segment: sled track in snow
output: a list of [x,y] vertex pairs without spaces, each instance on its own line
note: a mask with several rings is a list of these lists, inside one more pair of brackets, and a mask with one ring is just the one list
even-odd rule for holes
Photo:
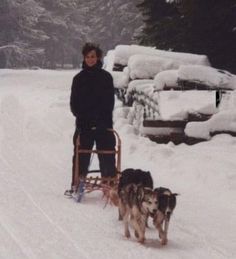
[[[56,238],[60,236],[60,239],[62,239],[61,247],[69,246],[74,247],[74,255],[72,256],[67,255],[67,258],[75,258],[74,256],[76,255],[81,258],[89,258],[89,255],[80,247],[78,245],[75,240],[73,240],[67,232],[61,227],[43,210],[30,193],[26,191],[27,187],[23,187],[20,182],[13,179],[15,172],[9,171],[6,173],[0,172],[1,181],[3,188],[3,192],[7,198],[5,205],[2,209],[1,216],[0,220],[1,226],[9,236],[20,249],[24,255],[28,258],[39,258],[34,251],[36,247],[31,247],[27,243],[28,237],[20,234],[21,230],[29,230],[30,226],[23,226],[25,227],[18,226],[22,223],[30,224],[30,222],[24,222],[27,217],[28,213],[32,214],[32,217],[35,217],[34,224],[35,232],[37,232],[37,227],[44,229],[46,232],[42,231],[42,235],[39,239],[43,238],[44,235],[47,239],[47,231],[54,232],[53,236],[55,244],[60,240]],[[10,202],[14,201],[13,203],[16,208],[12,208]],[[65,255],[60,256],[60,253],[57,258],[63,258]],[[37,224],[41,224],[40,225],[35,228]],[[20,206],[17,208],[16,204]],[[20,232],[16,233],[18,229]],[[35,238],[33,235],[31,239]],[[52,241],[48,239],[49,243]],[[22,197],[18,200],[18,197]],[[18,215],[17,213],[23,213]],[[1,158],[1,163],[3,162]],[[32,219],[31,217],[28,218]]]

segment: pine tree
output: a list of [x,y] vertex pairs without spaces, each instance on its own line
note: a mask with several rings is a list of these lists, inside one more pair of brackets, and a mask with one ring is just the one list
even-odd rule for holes
[[201,54],[207,54],[213,66],[229,70],[236,73],[236,0],[229,0],[225,1],[217,0],[182,0],[179,9],[182,13],[186,22],[186,38],[185,38],[188,51]]
[[39,16],[43,13],[44,9],[34,0],[3,0],[0,5],[0,14],[1,12],[0,20],[1,28],[0,33],[1,59],[2,61],[0,67],[8,66],[13,67],[21,65],[25,66],[29,66],[36,63],[39,64],[42,62],[43,54],[43,50],[40,46],[45,40],[47,37],[43,31],[37,29],[37,20]]
[[95,0],[88,0],[82,4],[80,4],[80,9],[85,10],[84,16],[86,17],[85,22],[86,26],[83,27],[86,29],[86,39],[89,41],[93,41],[99,43],[105,52],[110,49],[114,48],[118,44],[129,44],[132,42],[135,31],[137,29],[141,26],[142,23],[140,15],[136,6],[137,0],[133,0],[128,2],[124,0]]
[[182,19],[177,6],[171,4],[166,2],[166,0],[145,0],[136,6],[141,10],[143,16],[144,25],[145,24],[141,33],[138,37],[140,44],[146,45],[155,46],[162,49],[171,49],[176,50],[184,47],[184,42],[179,39],[184,36],[181,28],[183,27],[183,19]]
[[171,49],[176,51],[189,52],[199,54],[204,54],[208,56],[213,66],[229,70],[236,73],[236,14],[236,0],[229,0],[225,1],[219,0],[144,0],[138,6],[143,15],[145,25],[139,37],[139,42],[146,45],[155,46],[162,49]]
[[[74,66],[78,66],[79,60],[78,60],[82,45],[87,41],[93,41],[99,43],[105,52],[119,44],[127,44],[131,43],[135,31],[142,23],[136,4],[140,0],[133,0],[128,2],[125,0],[69,0],[1,0],[0,5],[0,57],[3,61],[0,67],[24,66],[39,65],[45,67],[56,68],[60,63],[62,67],[64,64],[73,62]],[[9,60],[10,55],[15,62]],[[17,59],[16,56],[22,57]]]

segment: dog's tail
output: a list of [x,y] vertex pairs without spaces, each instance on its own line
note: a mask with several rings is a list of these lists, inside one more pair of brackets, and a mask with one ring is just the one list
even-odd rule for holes
[[115,206],[118,207],[119,203],[118,189],[117,186],[111,186],[113,187],[108,186],[110,187],[107,186],[103,191],[103,198],[107,199],[106,200],[104,207],[105,209],[108,203],[110,203],[110,204]]

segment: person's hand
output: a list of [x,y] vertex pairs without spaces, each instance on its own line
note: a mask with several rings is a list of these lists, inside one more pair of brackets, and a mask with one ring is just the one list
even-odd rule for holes
[[106,125],[103,123],[98,123],[97,127],[96,125],[96,130],[99,131],[106,131],[107,129]]
[[82,128],[81,127],[77,127],[76,129],[79,135],[80,134],[82,133]]

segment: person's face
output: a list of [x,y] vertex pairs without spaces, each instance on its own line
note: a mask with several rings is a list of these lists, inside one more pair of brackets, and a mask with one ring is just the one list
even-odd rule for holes
[[85,55],[84,59],[87,66],[91,67],[95,65],[97,63],[98,59],[97,55],[95,50],[93,50],[91,51],[87,53],[89,54]]

